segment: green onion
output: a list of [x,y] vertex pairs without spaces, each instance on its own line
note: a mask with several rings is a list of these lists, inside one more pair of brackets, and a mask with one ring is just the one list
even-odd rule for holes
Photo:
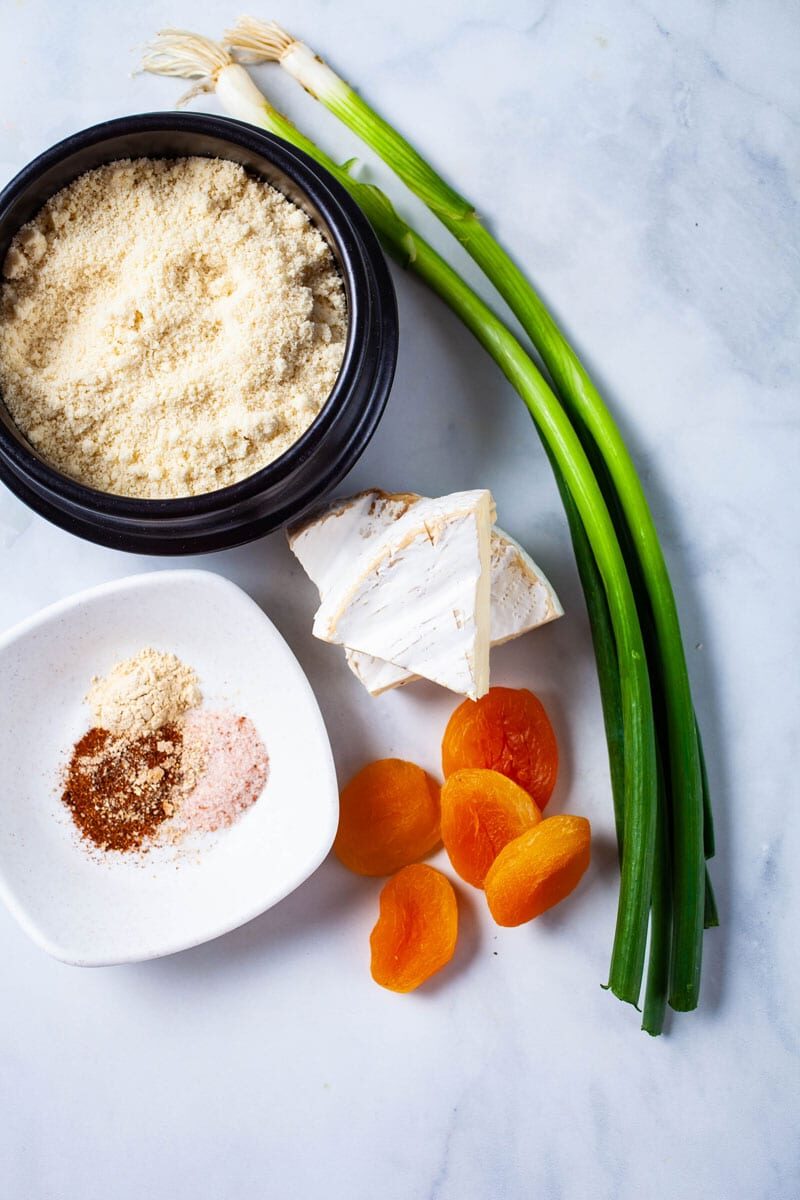
[[715,855],[715,837],[712,811],[710,801],[709,783],[704,749],[699,727],[697,727],[697,736],[703,803],[703,815],[704,819],[703,832],[704,853],[706,860],[712,859]]
[[662,1032],[669,991],[670,975],[672,905],[670,864],[669,859],[668,816],[666,804],[666,785],[661,754],[657,747],[658,783],[658,809],[651,909],[649,958],[641,1029],[654,1037]]
[[[149,71],[199,80],[190,94],[214,90],[230,114],[283,138],[324,166],[355,198],[375,228],[388,252],[418,275],[446,301],[495,360],[528,407],[550,457],[557,467],[557,476],[581,550],[579,565],[599,572],[613,634],[622,718],[625,830],[618,915],[608,985],[619,998],[636,1005],[641,988],[652,885],[657,805],[657,776],[653,712],[645,648],[630,580],[609,511],[580,439],[551,388],[511,332],[425,240],[397,215],[389,200],[378,188],[358,181],[326,155],[269,104],[242,69],[212,42],[180,31],[165,31],[147,52],[142,66]],[[596,615],[599,609],[592,597],[589,610]]]
[[591,547],[568,489],[561,480],[556,466],[551,460],[569,525],[580,580],[587,608],[595,657],[608,752],[617,841],[621,856],[624,834],[625,790],[623,717],[616,643],[603,584]]
[[714,893],[710,878],[706,872],[706,880],[704,912],[704,928],[706,929],[719,927],[720,922]]
[[563,404],[570,414],[600,481],[613,516],[618,508],[617,530],[638,561],[638,576],[641,581],[640,613],[646,603],[653,626],[650,679],[663,698],[675,882],[671,1004],[681,1010],[697,1006],[702,944],[704,885],[703,841],[713,840],[707,792],[701,780],[700,752],[678,615],[668,571],[645,494],[622,436],[578,357],[539,296],[510,257],[480,223],[471,204],[447,184],[418,152],[307,46],[275,25],[244,16],[226,36],[226,42],[255,60],[275,60],[382,157],[415,194],[423,200],[469,252],[515,313],[549,370]]

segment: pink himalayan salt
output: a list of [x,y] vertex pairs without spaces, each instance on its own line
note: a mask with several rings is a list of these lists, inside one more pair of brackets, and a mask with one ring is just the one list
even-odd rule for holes
[[181,802],[180,817],[190,831],[214,831],[229,825],[259,798],[267,779],[269,758],[265,747],[252,721],[247,717],[197,708],[186,715],[183,733],[184,753],[190,762],[199,760],[202,764],[197,783]]

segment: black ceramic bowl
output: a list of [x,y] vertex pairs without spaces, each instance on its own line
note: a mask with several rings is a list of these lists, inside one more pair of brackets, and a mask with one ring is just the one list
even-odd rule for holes
[[114,120],[77,133],[54,146],[25,167],[0,194],[0,263],[16,231],[56,192],[87,170],[120,158],[206,156],[231,159],[272,184],[306,211],[330,244],[344,282],[348,309],[348,331],[343,365],[333,391],[312,426],[283,455],[244,481],[208,494],[180,499],[148,500],[121,497],[83,486],[54,469],[34,450],[14,424],[0,397],[0,477],[17,496],[50,521],[88,540],[127,551],[171,555],[204,552],[240,544],[272,531],[303,511],[339,481],[364,450],[382,415],[394,375],[398,337],[396,299],[387,266],[372,228],[346,192],[323,168],[282,140],[232,120],[201,114],[155,113]]

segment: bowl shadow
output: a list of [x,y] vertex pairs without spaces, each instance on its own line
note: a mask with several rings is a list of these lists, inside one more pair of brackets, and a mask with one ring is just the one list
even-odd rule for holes
[[340,919],[342,912],[363,901],[363,880],[346,872],[330,854],[323,863],[309,879],[279,903],[240,927],[209,941],[165,957],[129,966],[126,970],[147,973],[152,978],[182,979],[201,978],[211,973],[233,971],[255,957],[266,959],[277,952],[283,943],[312,943],[324,936],[325,930]]

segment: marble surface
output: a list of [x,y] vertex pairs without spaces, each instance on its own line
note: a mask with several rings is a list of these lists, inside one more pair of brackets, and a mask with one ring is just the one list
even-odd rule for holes
[[[533,430],[516,398],[457,322],[412,280],[397,272],[403,351],[386,420],[347,483],[433,492],[484,485],[494,489],[503,524],[530,547],[560,591],[568,616],[495,657],[495,680],[534,686],[553,713],[565,759],[552,809],[586,812],[595,824],[595,862],[578,895],[535,926],[500,932],[465,887],[460,945],[454,967],[417,995],[395,997],[370,983],[367,946],[379,887],[348,875],[332,860],[280,907],[220,941],[157,963],[85,972],[47,959],[1,911],[0,1144],[5,1194],[23,1200],[331,1196],[344,1200],[669,1199],[787,1200],[799,1194],[798,1069],[797,549],[798,50],[797,8],[790,2],[669,3],[413,0],[386,11],[361,0],[280,0],[270,12],[321,49],[452,176],[526,265],[571,332],[613,404],[645,477],[677,587],[716,803],[719,852],[712,869],[724,926],[707,937],[702,1007],[655,1042],[638,1032],[636,1014],[603,992],[616,895],[611,810],[601,718],[587,628],[559,501]],[[238,10],[215,1],[6,0],[0,8],[0,178],[70,131],[114,115],[171,106],[180,89],[168,80],[130,79],[134,47],[170,22],[216,35]],[[435,767],[438,735],[453,701],[431,687],[369,701],[333,651],[309,637],[314,595],[278,536],[201,562],[241,583],[273,618],[307,668],[329,725],[342,778],[372,755],[399,754]],[[128,557],[82,543],[39,520],[0,487],[0,628],[87,584],[175,563]],[[331,118],[274,69],[259,76],[290,114],[342,158],[361,152]],[[367,167],[443,248],[447,239],[367,155]]]

